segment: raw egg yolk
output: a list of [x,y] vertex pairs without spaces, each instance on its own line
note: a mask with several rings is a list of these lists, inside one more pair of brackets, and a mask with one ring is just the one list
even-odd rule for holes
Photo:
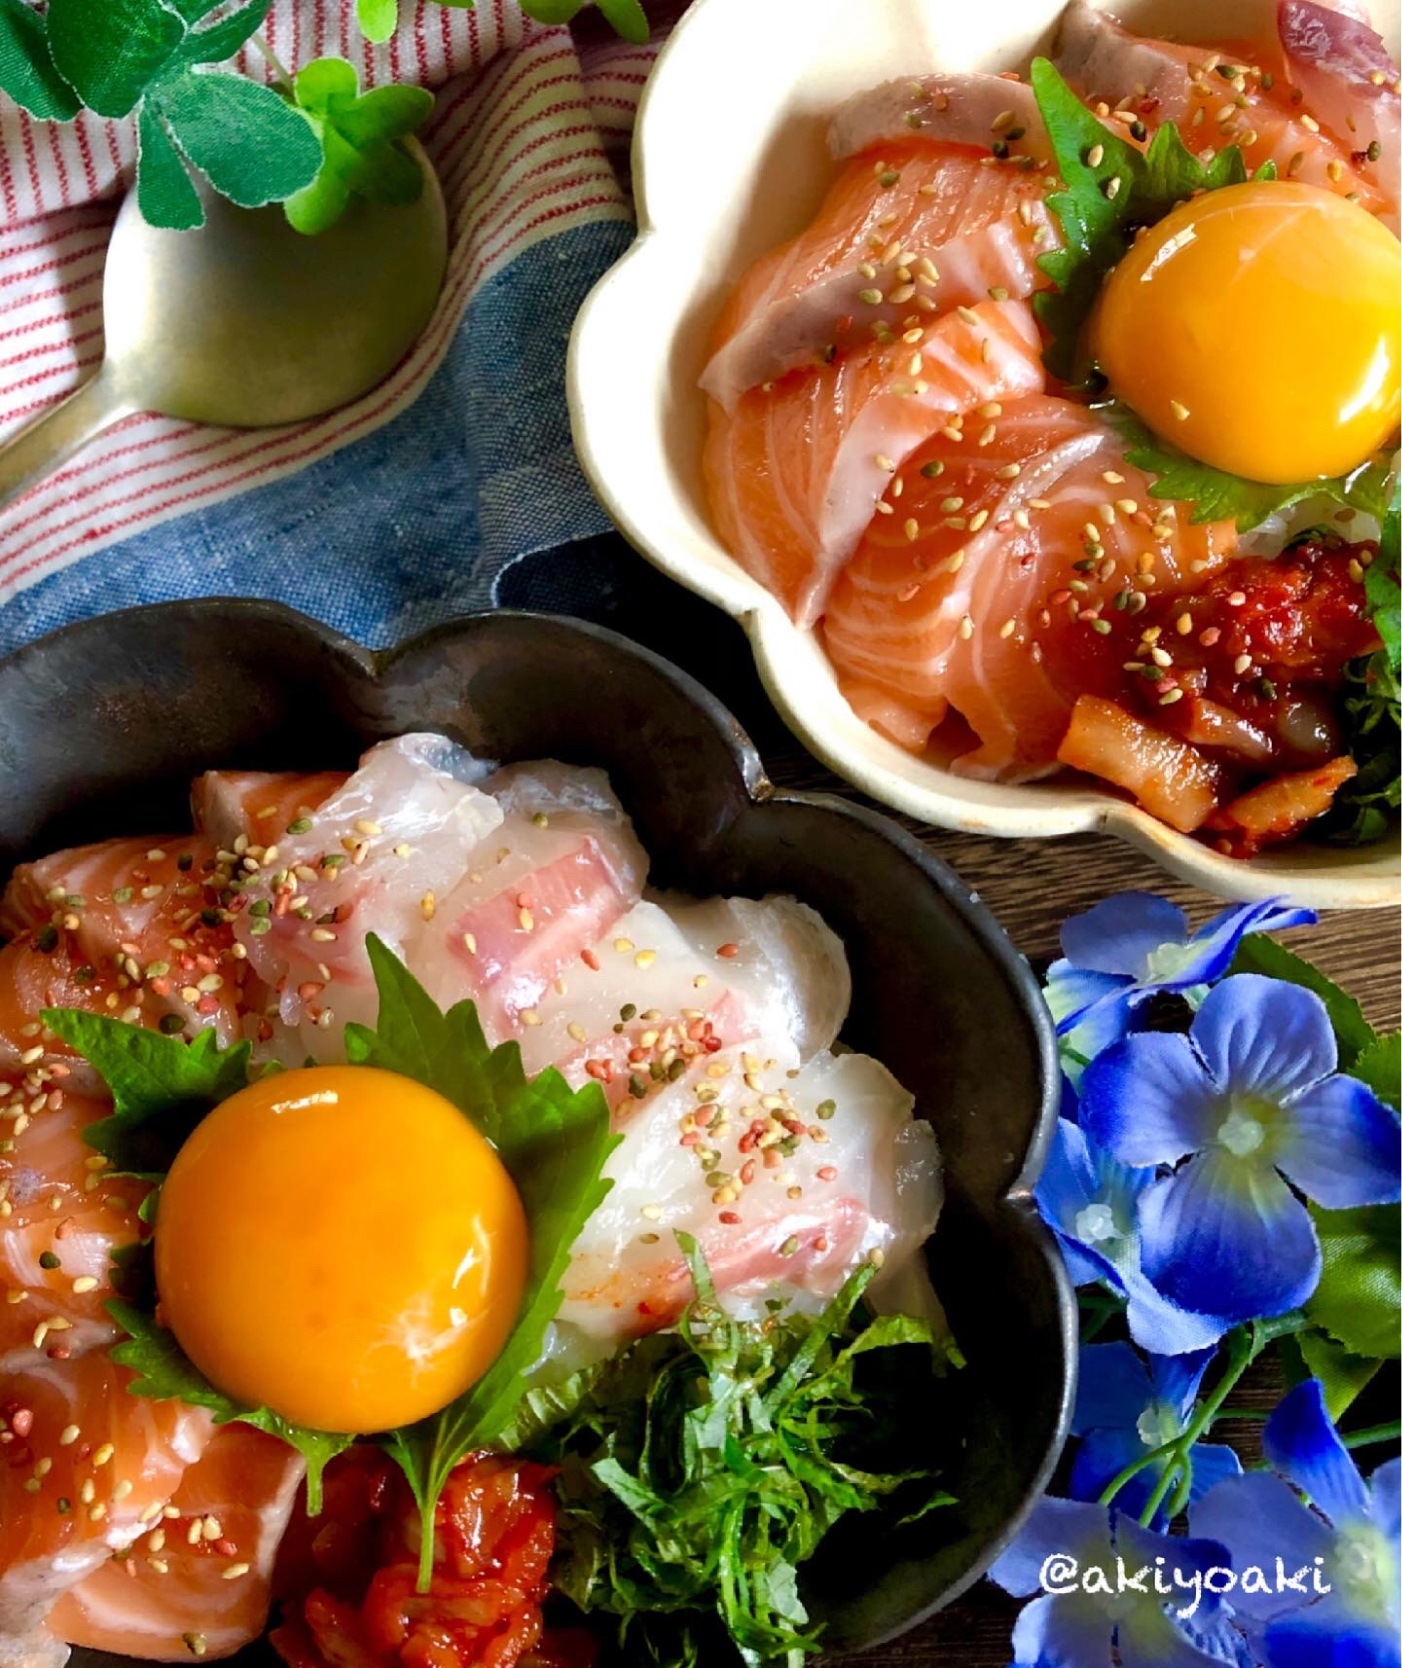
[[1343,475],[1388,441],[1399,419],[1399,240],[1357,204],[1320,188],[1289,182],[1259,182],[1224,188],[1183,203],[1142,235],[1104,284],[1091,327],[1091,347],[1113,391],[1158,433],[1198,460],[1256,481],[1283,483]]
[[255,1083],[222,1102],[199,1124],[179,1152],[161,1193],[155,1237],[156,1280],[164,1319],[191,1360],[219,1390],[244,1403],[270,1408],[295,1423],[325,1431],[369,1433],[412,1422],[444,1406],[478,1379],[497,1357],[517,1318],[526,1272],[529,1239],[521,1199],[494,1149],[451,1102],[407,1078],[376,1069],[346,1066],[290,1070]]

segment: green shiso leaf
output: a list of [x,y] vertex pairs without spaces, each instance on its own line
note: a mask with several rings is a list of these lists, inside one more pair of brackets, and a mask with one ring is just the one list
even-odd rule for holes
[[113,1097],[113,1114],[88,1126],[84,1133],[87,1143],[121,1169],[136,1172],[165,1171],[185,1137],[211,1107],[247,1085],[250,1047],[245,1041],[223,1050],[212,1030],[202,1030],[191,1041],[81,1010],[52,1009],[42,1012],[43,1023],[99,1071]]
[[1319,498],[1382,519],[1390,490],[1395,487],[1395,475],[1385,466],[1370,462],[1342,477],[1283,484],[1259,483],[1221,470],[1190,457],[1152,433],[1142,421],[1124,406],[1113,404],[1101,409],[1126,442],[1125,460],[1156,478],[1149,491],[1152,497],[1192,503],[1191,523],[1231,519],[1243,533],[1304,500]]
[[371,934],[367,943],[380,1000],[377,1028],[346,1026],[346,1051],[352,1063],[382,1067],[422,1082],[458,1105],[496,1147],[521,1196],[530,1229],[530,1252],[525,1293],[515,1330],[490,1370],[458,1400],[419,1425],[390,1434],[386,1444],[404,1471],[424,1516],[420,1582],[426,1584],[432,1563],[434,1509],[449,1472],[468,1452],[497,1440],[521,1400],[523,1375],[539,1359],[546,1331],[562,1300],[560,1285],[574,1240],[611,1185],[601,1173],[619,1138],[612,1133],[609,1108],[598,1083],[574,1091],[553,1067],[528,1082],[516,1042],[489,1049],[473,1004],[464,1001],[443,1014],[409,971]]

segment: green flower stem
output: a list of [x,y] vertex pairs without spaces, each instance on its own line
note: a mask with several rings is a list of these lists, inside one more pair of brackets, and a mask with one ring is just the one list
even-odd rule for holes
[[1392,1421],[1341,1436],[1344,1446],[1349,1449],[1364,1447],[1374,1443],[1397,1440],[1402,1434],[1402,1421]]
[[1193,1461],[1190,1453],[1185,1453],[1182,1458],[1179,1483],[1167,1508],[1168,1521],[1172,1523],[1187,1506],[1190,1496],[1194,1471]]
[[1161,1459],[1168,1459],[1178,1451],[1181,1438],[1174,1438],[1147,1452],[1124,1467],[1105,1488],[1097,1501],[1099,1505],[1108,1506],[1124,1486],[1135,1476]]
[[[1147,1527],[1151,1524],[1166,1495],[1181,1472],[1186,1480],[1190,1480],[1191,1466],[1180,1437],[1173,1445],[1172,1451],[1157,1484],[1148,1499],[1139,1519],[1142,1526]],[[1181,1483],[1175,1494],[1186,1492]]]
[[282,63],[261,33],[255,33],[251,38],[250,42],[259,52],[273,70],[282,90],[288,97],[292,97],[294,92],[294,84],[292,75]]

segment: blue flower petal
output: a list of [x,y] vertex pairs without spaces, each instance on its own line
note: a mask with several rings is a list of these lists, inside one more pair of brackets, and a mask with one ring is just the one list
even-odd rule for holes
[[1085,1345],[1080,1349],[1077,1397],[1071,1428],[1072,1435],[1080,1436],[1095,1428],[1133,1428],[1154,1392],[1149,1368],[1132,1346],[1125,1342]]
[[1271,1148],[1271,1156],[1288,1178],[1310,1197],[1330,1209],[1396,1202],[1402,1195],[1402,1120],[1360,1080],[1337,1074],[1307,1088],[1288,1101],[1286,1116]]
[[[1149,1451],[1134,1428],[1091,1430],[1078,1445],[1067,1490],[1074,1499],[1095,1502],[1115,1476],[1130,1463],[1143,1457]],[[1132,1477],[1114,1497],[1117,1511],[1136,1517],[1141,1513],[1162,1473],[1161,1461]],[[1160,1515],[1152,1527],[1161,1528],[1165,1526]]]
[[1239,1584],[1229,1600],[1235,1610],[1262,1622],[1308,1602],[1308,1595],[1276,1590],[1276,1558],[1283,1560],[1287,1576],[1299,1569],[1311,1570],[1315,1557],[1328,1557],[1335,1538],[1327,1525],[1306,1507],[1283,1479],[1258,1471],[1229,1479],[1210,1490],[1189,1514],[1192,1535],[1204,1535],[1231,1548],[1233,1567],[1240,1577],[1253,1568],[1262,1572],[1268,1592],[1244,1591]]
[[[1079,1285],[1103,1278],[1119,1284],[1115,1266],[1135,1228],[1135,1202],[1153,1173],[1139,1175],[1113,1163],[1076,1124],[1060,1118],[1034,1195],[1042,1215],[1063,1242],[1073,1280]],[[1083,1213],[1091,1206],[1103,1207],[1088,1217]]]
[[1254,904],[1229,906],[1194,934],[1189,947],[1192,953],[1191,960],[1186,960],[1179,979],[1182,985],[1214,981],[1226,972],[1243,937],[1248,933],[1278,931],[1290,926],[1316,923],[1317,917],[1312,911],[1284,906],[1281,900],[1273,899]]
[[1336,1590],[1307,1609],[1297,1611],[1272,1623],[1265,1632],[1265,1649],[1268,1668],[1397,1668],[1402,1658],[1396,1629],[1374,1621],[1362,1620],[1352,1613],[1342,1594]]
[[1188,1311],[1164,1297],[1136,1265],[1120,1267],[1117,1276],[1128,1298],[1126,1318],[1131,1337],[1138,1346],[1154,1355],[1165,1356],[1195,1352],[1215,1346],[1234,1323],[1226,1318],[1205,1313]]
[[1146,1001],[1151,993],[1130,986],[1102,999],[1084,1012],[1070,1029],[1060,1036],[1060,1045],[1063,1068],[1072,1084],[1078,1084],[1086,1065],[1130,1032],[1133,1027],[1136,1007]]
[[1043,1668],[1110,1668],[1112,1627],[1109,1617],[1095,1600],[1079,1593],[1063,1595],[1045,1595],[1022,1609],[1014,1628],[1012,1640],[1017,1663]]
[[1337,1044],[1325,1005],[1315,993],[1289,983],[1252,974],[1239,974],[1225,980],[1208,994],[1191,1025],[1191,1037],[1217,1084],[1277,1101],[1294,1094],[1333,1072],[1337,1066]]
[[1188,935],[1188,922],[1181,908],[1154,894],[1129,892],[1114,895],[1064,923],[1061,933],[1062,949],[1067,960],[1077,968],[1142,979],[1149,956],[1165,944],[1183,945]]
[[1210,1347],[1195,1352],[1164,1357],[1156,1356],[1149,1361],[1149,1368],[1155,1398],[1176,1407],[1185,1420],[1196,1400],[1202,1379],[1216,1352]]
[[1108,1512],[1105,1508],[1045,1495],[1034,1507],[1015,1539],[988,1570],[989,1578],[1015,1596],[1025,1596],[1042,1590],[1041,1574],[1044,1561],[1053,1554],[1064,1554],[1076,1560],[1081,1567],[1106,1564],[1112,1558]]
[[1104,999],[1129,993],[1131,982],[1120,976],[1078,968],[1069,961],[1062,959],[1053,962],[1048,970],[1044,986],[1044,995],[1059,1034],[1070,1031],[1088,1010]]
[[1189,1494],[1190,1506],[1201,1500],[1218,1484],[1243,1474],[1240,1458],[1232,1448],[1220,1444],[1198,1443],[1192,1447],[1193,1472]]
[[1080,1125],[1121,1163],[1139,1167],[1173,1162],[1209,1143],[1221,1120],[1218,1093],[1187,1036],[1155,1033],[1128,1037],[1104,1052],[1087,1067],[1080,1084]]
[[1393,1544],[1395,1551],[1402,1536],[1402,1459],[1393,1459],[1375,1469],[1370,1478],[1371,1514],[1374,1524]]
[[1368,1518],[1369,1494],[1354,1460],[1341,1441],[1327,1411],[1321,1381],[1312,1378],[1296,1386],[1281,1401],[1265,1425],[1262,1435],[1262,1451],[1275,1469],[1310,1497],[1314,1504],[1337,1527]]
[[1238,1159],[1220,1149],[1210,1149],[1147,1190],[1139,1204],[1142,1271],[1165,1296],[1181,1306],[1239,1321],[1285,1313],[1305,1301],[1318,1283],[1321,1263],[1318,1243],[1309,1214],[1269,1166]]
[[1135,1600],[1121,1615],[1116,1639],[1123,1668],[1201,1668],[1202,1663],[1221,1663],[1222,1651],[1209,1647],[1206,1641],[1222,1630],[1222,1598],[1203,1590],[1190,1624],[1197,1639],[1190,1639],[1172,1612],[1192,1606],[1194,1599],[1193,1578],[1215,1568],[1230,1568],[1231,1558],[1227,1547],[1208,1539],[1169,1538],[1147,1531],[1131,1518],[1119,1514],[1115,1523],[1116,1548],[1131,1573],[1161,1557],[1170,1582],[1179,1571],[1187,1585],[1180,1587],[1165,1601],[1149,1596]]

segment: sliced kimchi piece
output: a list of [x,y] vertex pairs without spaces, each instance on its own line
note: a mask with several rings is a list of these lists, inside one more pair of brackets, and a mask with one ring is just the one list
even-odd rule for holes
[[1113,701],[1085,695],[1076,702],[1071,723],[1058,754],[1061,763],[1111,782],[1130,793],[1143,808],[1181,832],[1191,832],[1203,825],[1214,810],[1221,793],[1222,770],[1190,744],[1134,716]]
[[1249,857],[1267,845],[1295,837],[1308,823],[1329,810],[1339,789],[1357,774],[1356,762],[1346,755],[1314,768],[1277,776],[1229,801],[1213,814],[1206,825],[1216,836],[1213,842],[1220,851],[1236,857]]

